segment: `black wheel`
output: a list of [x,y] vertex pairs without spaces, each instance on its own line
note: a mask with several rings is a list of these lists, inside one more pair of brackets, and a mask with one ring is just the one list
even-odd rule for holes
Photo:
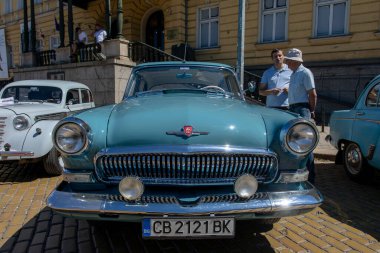
[[343,160],[344,168],[347,174],[352,180],[357,181],[362,181],[370,176],[372,169],[368,164],[361,151],[360,147],[355,143],[349,143],[347,147],[345,148],[344,153],[344,158]]
[[63,162],[60,153],[54,148],[52,148],[52,149],[48,154],[43,160],[44,168],[46,172],[50,175],[55,176],[61,175],[63,171]]
[[269,219],[260,219],[256,221],[260,224],[265,224],[269,225],[277,223],[280,219],[281,218],[273,218]]

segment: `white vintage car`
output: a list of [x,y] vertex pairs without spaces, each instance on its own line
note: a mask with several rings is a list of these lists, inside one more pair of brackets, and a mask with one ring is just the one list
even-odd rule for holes
[[63,164],[61,160],[60,155],[53,146],[51,135],[54,127],[59,120],[67,116],[79,111],[94,107],[93,97],[91,92],[87,86],[77,82],[54,80],[25,80],[11,83],[4,87],[0,92],[0,163],[19,160],[21,162],[33,162],[42,159],[45,171],[51,175],[60,175],[63,168]]

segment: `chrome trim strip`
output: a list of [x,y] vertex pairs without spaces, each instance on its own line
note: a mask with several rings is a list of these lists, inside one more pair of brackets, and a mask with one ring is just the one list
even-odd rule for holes
[[376,120],[364,118],[335,118],[335,120],[343,120],[341,121],[345,120],[360,121],[364,121],[371,122],[376,124],[380,124],[380,120]]
[[99,156],[108,155],[136,154],[142,153],[151,154],[171,153],[176,154],[187,154],[208,153],[212,154],[225,153],[252,154],[259,155],[269,155],[277,157],[276,153],[270,150],[266,149],[255,149],[236,146],[232,146],[232,147],[228,145],[224,146],[217,146],[195,145],[171,145],[169,146],[141,146],[109,148],[103,149],[98,152],[94,159],[95,162]]
[[225,203],[221,205],[220,203],[200,203],[194,206],[181,205],[174,203],[166,203],[162,204],[158,203],[136,204],[128,204],[124,201],[113,200],[109,200],[107,194],[75,193],[56,190],[51,193],[47,200],[47,206],[56,211],[68,214],[75,216],[76,212],[79,215],[103,214],[104,213],[126,215],[138,215],[142,216],[155,215],[191,216],[216,214],[214,215],[233,214],[258,213],[268,213],[282,211],[298,210],[315,208],[323,202],[323,197],[313,185],[310,189],[301,191],[281,192],[268,192],[268,198],[251,200],[239,203]]
[[0,151],[0,157],[4,157],[19,156],[28,156],[26,157],[34,156],[34,152],[30,151]]

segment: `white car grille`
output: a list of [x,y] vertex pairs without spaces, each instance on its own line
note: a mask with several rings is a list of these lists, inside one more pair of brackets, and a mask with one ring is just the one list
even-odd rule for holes
[[0,117],[0,147],[4,145],[5,144],[3,138],[3,137],[5,134],[6,121],[7,117]]

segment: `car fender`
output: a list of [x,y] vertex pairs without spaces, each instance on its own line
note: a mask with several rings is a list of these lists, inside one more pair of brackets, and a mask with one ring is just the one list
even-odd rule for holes
[[58,122],[58,120],[43,120],[35,123],[29,130],[24,142],[22,151],[30,151],[34,152],[34,156],[29,158],[37,158],[41,157],[45,155],[53,148],[52,133],[54,127]]

